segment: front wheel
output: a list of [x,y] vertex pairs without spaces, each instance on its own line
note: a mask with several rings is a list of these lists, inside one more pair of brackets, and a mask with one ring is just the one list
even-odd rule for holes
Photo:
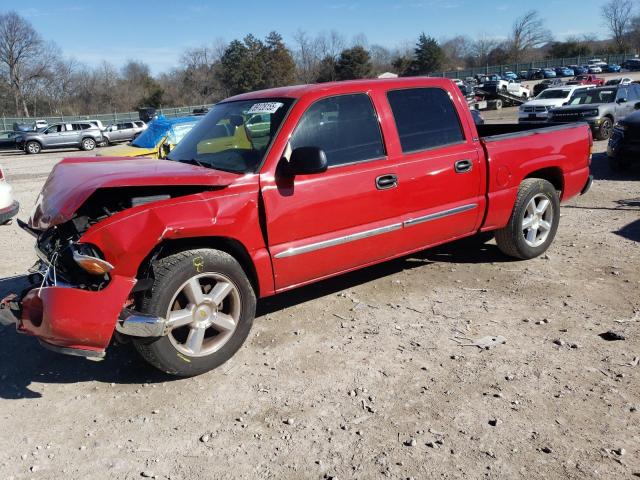
[[506,227],[495,232],[495,236],[498,247],[506,255],[521,259],[529,259],[539,256],[547,250],[553,241],[559,224],[560,208],[558,194],[553,185],[544,179],[532,178],[524,180],[520,186],[515,204],[509,222]]
[[235,258],[224,252],[216,250],[200,249],[180,252],[156,261],[152,266],[155,280],[151,295],[142,300],[141,311],[167,319],[169,331],[166,336],[155,339],[134,339],[135,346],[144,359],[157,368],[167,373],[184,377],[198,375],[213,369],[230,359],[241,346],[249,334],[255,314],[256,298],[253,288],[242,267]]
[[605,117],[602,121],[596,132],[596,140],[605,140],[609,139],[612,133],[613,128],[613,124],[611,118]]

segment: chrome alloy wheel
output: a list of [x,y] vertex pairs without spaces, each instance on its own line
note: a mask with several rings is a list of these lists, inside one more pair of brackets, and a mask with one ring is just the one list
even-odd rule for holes
[[166,317],[169,330],[168,337],[175,348],[182,354],[193,357],[199,357],[211,354],[223,347],[232,336],[239,322],[241,311],[241,299],[239,289],[230,279],[223,275],[216,273],[203,273],[193,277],[180,286],[170,302]]
[[543,244],[546,240],[551,230],[553,222],[553,207],[548,197],[543,194],[537,194],[528,202],[522,222],[522,230],[525,241],[530,247],[537,247]]

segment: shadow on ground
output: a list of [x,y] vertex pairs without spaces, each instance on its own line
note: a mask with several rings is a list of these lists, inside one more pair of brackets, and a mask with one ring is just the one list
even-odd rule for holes
[[633,165],[628,170],[617,172],[611,169],[606,153],[595,153],[593,156],[590,170],[595,180],[616,180],[621,181],[640,180],[640,167],[637,162]]
[[[130,344],[109,346],[107,357],[98,363],[80,358],[58,354],[42,348],[35,338],[16,333],[14,327],[0,327],[0,398],[8,399],[37,398],[43,395],[29,388],[32,382],[48,384],[65,384],[88,381],[122,384],[154,383],[177,380],[152,368],[141,359]],[[473,263],[505,262],[511,260],[500,253],[495,245],[482,243],[476,239],[466,239],[343,275],[262,300],[258,306],[258,317],[404,271],[438,262]],[[26,276],[0,279],[0,298],[11,292],[20,292],[29,285]]]

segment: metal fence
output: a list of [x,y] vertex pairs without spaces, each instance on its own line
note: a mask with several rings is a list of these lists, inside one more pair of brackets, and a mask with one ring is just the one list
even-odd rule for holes
[[497,66],[489,66],[477,67],[463,70],[447,71],[434,74],[434,76],[440,76],[448,78],[461,78],[470,77],[477,74],[501,74],[507,71],[511,71],[517,73],[533,68],[545,68],[558,67],[572,65],[585,65],[589,59],[598,58],[607,63],[611,64],[615,63],[619,64],[630,58],[634,58],[633,55],[625,54],[620,54],[610,55],[604,54],[602,55],[594,55],[565,58],[547,59],[538,61],[523,63],[509,64]]
[[[124,121],[139,120],[140,118],[138,112],[115,112],[111,114],[79,115],[69,115],[34,117],[29,118],[25,117],[2,117],[0,125],[2,130],[12,130],[14,123],[22,123],[31,124],[37,120],[46,120],[49,124],[87,120],[100,120],[103,124],[107,125]],[[194,109],[212,107],[211,103],[204,105],[199,105],[180,107],[157,109],[156,114],[171,118],[186,116],[192,114]]]

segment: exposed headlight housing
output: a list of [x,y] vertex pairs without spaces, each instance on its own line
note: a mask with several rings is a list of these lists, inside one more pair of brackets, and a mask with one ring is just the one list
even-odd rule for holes
[[78,266],[91,275],[103,275],[114,269],[114,266],[105,260],[97,256],[98,255],[93,248],[82,248],[81,244],[77,244],[73,251],[73,260]]

